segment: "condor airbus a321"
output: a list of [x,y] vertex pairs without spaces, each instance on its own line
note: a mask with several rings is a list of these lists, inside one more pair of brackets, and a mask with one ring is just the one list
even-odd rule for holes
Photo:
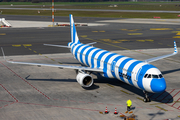
[[[37,65],[43,66],[56,67],[74,69],[78,71],[78,73],[76,79],[79,84],[83,87],[90,87],[93,83],[93,79],[91,75],[86,72],[95,72],[99,73],[103,76],[109,78],[116,78],[128,84],[143,90],[144,94],[145,92],[144,102],[149,102],[150,100],[148,96],[148,92],[156,93],[165,91],[166,87],[166,82],[159,69],[148,63],[168,57],[172,56],[178,53],[176,45],[176,42],[174,42],[174,52],[171,54],[161,56],[149,59],[142,61],[137,60],[125,56],[110,52],[105,50],[90,46],[91,45],[96,43],[94,42],[95,43],[84,44],[80,43],[75,26],[73,18],[71,14],[69,15],[70,19],[71,41],[68,45],[68,46],[59,45],[45,44],[43,45],[58,47],[62,47],[69,48],[71,52],[77,60],[87,67],[81,66],[74,66],[62,65],[50,64],[34,63],[22,62],[8,61],[6,62],[18,64]],[[5,60],[5,54],[4,53],[2,48],[3,55]]]

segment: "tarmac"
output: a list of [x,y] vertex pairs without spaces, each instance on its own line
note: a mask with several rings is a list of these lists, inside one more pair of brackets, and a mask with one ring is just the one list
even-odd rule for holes
[[[53,23],[52,22],[48,22],[42,21],[44,22],[40,21],[42,22],[38,21],[24,21],[12,20],[8,20],[8,21],[12,26],[14,28],[23,28],[38,27],[53,27]],[[85,23],[77,23],[75,24],[80,24],[84,25],[82,24],[89,26],[102,26],[107,24],[99,23],[100,24],[94,23],[87,23],[89,24]],[[61,27],[63,27],[63,23],[64,24],[69,24],[69,22],[54,22],[54,26],[56,27],[59,25],[57,24],[62,25]]]
[[[160,120],[167,119],[180,119],[178,116],[180,111],[179,107],[180,91],[178,83],[180,71],[179,72],[180,64],[179,60],[180,58],[180,54],[167,59],[152,63],[161,70],[166,80],[167,88],[164,93],[154,94],[150,94],[152,102],[146,103],[142,102],[143,96],[142,91],[134,87],[132,87],[115,79],[109,79],[94,75],[93,74],[94,84],[91,88],[85,89],[80,86],[75,80],[76,74],[74,70],[45,67],[11,64],[4,61],[2,57],[0,62],[1,78],[0,77],[1,85],[1,90],[0,111],[1,119],[15,120],[34,119],[40,120],[45,119],[78,120],[91,119],[89,120],[103,119],[105,120],[112,119],[116,120],[121,119],[120,115],[130,116],[130,115],[134,114],[138,120],[147,119]],[[70,53],[62,54],[44,54],[40,55],[6,56],[8,61],[9,60],[41,63],[54,64],[60,64],[81,65],[73,57]],[[152,54],[156,56],[171,53],[174,49],[169,48],[167,49],[137,50],[133,51],[114,51],[114,52],[138,59],[143,60],[149,58],[149,54]],[[132,114],[126,113],[126,102],[128,99],[132,99]],[[109,114],[104,115],[105,108],[107,107]],[[114,115],[115,107],[117,110],[118,114]]]
[[[130,23],[141,24],[157,24],[174,25],[180,25],[180,19],[141,19],[135,18],[129,19],[129,18],[127,19],[122,19],[110,20],[106,20],[96,21],[96,23],[86,23],[88,22],[81,23],[77,23],[75,24],[80,24],[84,25],[82,24],[89,26],[99,26],[110,25],[110,23],[125,23],[132,24]],[[38,21],[28,21],[12,20],[8,20],[8,21],[12,26],[14,28],[22,28],[39,27],[52,27],[53,25],[53,23],[52,22]],[[55,23],[54,21],[54,26],[57,26],[59,24],[69,24],[69,22],[60,22],[56,21]]]

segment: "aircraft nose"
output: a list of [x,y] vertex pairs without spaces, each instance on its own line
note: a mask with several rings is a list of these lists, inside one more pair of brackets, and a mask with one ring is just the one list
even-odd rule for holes
[[161,92],[165,91],[166,87],[166,83],[164,78],[160,78],[162,79],[152,79],[151,84],[151,88],[153,92]]

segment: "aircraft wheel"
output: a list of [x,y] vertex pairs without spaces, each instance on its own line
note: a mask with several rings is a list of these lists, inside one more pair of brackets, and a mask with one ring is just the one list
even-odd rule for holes
[[151,102],[150,98],[147,98],[147,102]]
[[147,102],[147,99],[145,98],[142,100],[145,102]]
[[151,102],[150,98],[144,98],[143,101],[146,102]]

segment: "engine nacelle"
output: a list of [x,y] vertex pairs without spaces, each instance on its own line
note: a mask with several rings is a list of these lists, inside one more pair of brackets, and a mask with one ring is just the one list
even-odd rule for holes
[[92,76],[88,75],[90,74],[80,73],[80,71],[76,77],[76,79],[81,86],[84,87],[89,87],[93,84],[93,80]]

